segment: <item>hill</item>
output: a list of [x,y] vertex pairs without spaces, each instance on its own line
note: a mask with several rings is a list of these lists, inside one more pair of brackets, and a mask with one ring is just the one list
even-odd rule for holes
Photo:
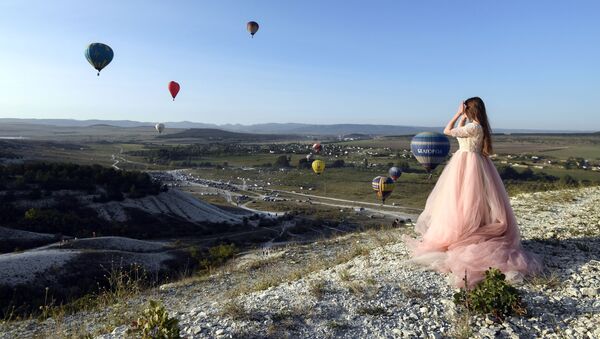
[[298,139],[303,139],[299,136],[271,134],[261,134],[241,133],[222,130],[218,129],[200,128],[193,128],[180,132],[162,135],[157,138],[168,139],[200,139],[208,141],[229,142],[258,142],[265,141],[288,140],[295,138]]
[[264,338],[299,337],[324,338],[416,337],[439,338],[445,337],[504,338],[531,337],[600,337],[599,307],[598,300],[600,281],[597,254],[600,250],[600,187],[523,194],[510,199],[519,220],[525,247],[543,258],[549,272],[536,278],[516,283],[526,303],[527,316],[511,316],[497,323],[486,317],[461,313],[452,301],[455,290],[449,286],[443,274],[422,270],[406,261],[409,252],[401,239],[403,234],[413,234],[410,228],[373,230],[300,245],[285,245],[266,252],[262,249],[241,254],[231,262],[208,276],[192,277],[147,291],[134,298],[100,310],[84,312],[49,321],[26,320],[5,326],[0,333],[0,337],[42,336],[68,330],[80,334],[110,332],[99,337],[109,339],[124,337],[131,323],[150,299],[160,300],[171,315],[178,319],[183,336],[197,338],[241,337]]
[[[371,135],[409,135],[424,131],[443,131],[443,126],[419,126],[372,124],[315,124],[293,123],[268,123],[244,125],[240,124],[210,124],[186,121],[164,122],[168,129],[219,129],[233,132],[244,133],[275,134],[291,134],[307,136],[337,136],[356,133]],[[35,125],[67,127],[88,127],[96,125],[105,125],[128,128],[141,127],[153,127],[156,122],[142,122],[127,120],[84,120],[62,119],[28,119],[0,118],[0,133],[3,125],[20,125],[22,129],[27,125]],[[547,130],[535,129],[494,128],[494,132],[499,133],[589,133],[594,131]]]

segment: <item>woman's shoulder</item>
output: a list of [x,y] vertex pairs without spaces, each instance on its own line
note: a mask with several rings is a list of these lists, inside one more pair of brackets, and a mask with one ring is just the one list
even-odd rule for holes
[[468,129],[474,131],[483,131],[482,127],[479,123],[475,122],[470,122],[465,126],[468,126]]

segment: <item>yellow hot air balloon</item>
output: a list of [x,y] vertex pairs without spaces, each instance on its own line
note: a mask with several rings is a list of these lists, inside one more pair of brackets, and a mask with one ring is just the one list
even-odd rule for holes
[[325,162],[321,160],[314,160],[312,163],[312,168],[314,172],[318,175],[320,175],[325,169]]

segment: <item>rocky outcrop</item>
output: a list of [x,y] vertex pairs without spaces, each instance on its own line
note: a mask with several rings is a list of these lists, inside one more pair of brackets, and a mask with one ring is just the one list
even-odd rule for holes
[[[547,269],[545,275],[518,283],[529,313],[523,317],[509,317],[499,324],[485,317],[475,316],[465,323],[452,300],[454,291],[443,274],[423,270],[407,263],[408,254],[406,246],[400,241],[402,234],[411,233],[411,227],[350,234],[338,238],[275,249],[266,254],[258,251],[245,254],[209,277],[165,285],[127,302],[140,308],[150,298],[160,300],[171,314],[179,319],[184,338],[278,338],[282,337],[339,338],[397,338],[408,337],[441,338],[469,334],[476,338],[562,337],[575,338],[600,338],[600,257],[600,186],[573,190],[524,194],[511,199],[521,227],[524,246],[542,257]],[[52,333],[54,324],[21,322],[4,331],[0,337],[30,336],[36,333]],[[64,318],[61,327],[84,328],[93,333],[104,326],[90,314],[76,314]],[[128,325],[122,325],[99,338],[125,338]],[[111,310],[100,310],[98,314],[108,314]]]

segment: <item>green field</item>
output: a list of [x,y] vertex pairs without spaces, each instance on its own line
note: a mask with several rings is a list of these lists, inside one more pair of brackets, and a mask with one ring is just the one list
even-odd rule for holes
[[[400,177],[393,193],[386,203],[419,208],[423,207],[426,199],[443,167],[438,167],[430,180],[409,152],[411,136],[378,137],[373,139],[343,142],[334,141],[323,143],[325,151],[319,157],[329,165],[338,160],[343,160],[347,166],[340,168],[328,167],[323,175],[317,176],[309,169],[298,169],[298,163],[309,151],[309,143],[286,143],[280,140],[262,143],[253,143],[250,135],[247,143],[237,143],[238,147],[234,153],[211,151],[196,153],[192,156],[158,162],[150,160],[143,152],[160,150],[167,153],[178,147],[185,150],[186,145],[212,145],[210,141],[190,139],[161,139],[149,128],[120,128],[100,126],[95,128],[51,128],[40,134],[39,138],[47,140],[2,141],[5,147],[27,159],[71,162],[85,164],[97,163],[106,166],[115,165],[122,169],[161,170],[180,168],[191,168],[192,172],[199,177],[242,184],[245,178],[247,185],[350,200],[374,203],[377,199],[371,188],[371,181],[375,176],[386,175],[390,165],[402,164],[410,169]],[[600,184],[600,171],[591,171],[591,167],[600,165],[600,134],[574,135],[494,135],[495,152],[499,155],[493,160],[500,166],[516,163],[520,165],[517,170],[522,171],[524,166],[528,166],[536,173],[544,173],[560,178],[567,175],[578,181],[584,181],[588,184]],[[546,190],[560,187],[559,183],[510,182],[509,192],[513,193],[525,190]],[[576,158],[587,159],[591,163],[587,170],[580,168],[565,169],[565,161]],[[291,168],[283,170],[274,165],[280,156],[289,156]],[[457,149],[456,141],[452,140],[452,152]],[[220,204],[218,198],[206,198]],[[533,160],[531,156],[537,156],[540,160]],[[365,159],[370,167],[363,166]],[[244,147],[255,151],[246,152]],[[541,165],[543,169],[535,168]]]

